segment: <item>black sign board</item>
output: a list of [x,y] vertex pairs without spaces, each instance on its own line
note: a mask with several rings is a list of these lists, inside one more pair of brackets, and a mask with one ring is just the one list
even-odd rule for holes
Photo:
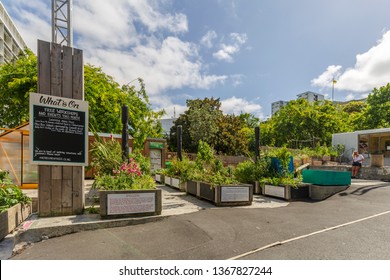
[[88,156],[87,142],[88,136],[88,103],[84,101],[40,94],[30,93],[30,133],[32,136],[32,141],[30,141],[31,161],[36,164],[53,165],[71,165],[75,166],[88,164],[87,156]]

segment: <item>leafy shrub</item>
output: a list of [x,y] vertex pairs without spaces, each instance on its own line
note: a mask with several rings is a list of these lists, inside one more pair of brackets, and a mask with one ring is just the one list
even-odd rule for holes
[[270,175],[270,166],[271,162],[269,157],[262,157],[255,162],[251,160],[249,160],[242,162],[238,164],[234,171],[234,175],[236,179],[240,182],[245,183],[251,183],[255,181],[260,181],[261,178],[266,177]]
[[116,140],[112,138],[107,140],[104,140],[95,133],[95,142],[91,146],[91,157],[92,155],[91,163],[91,167],[93,167],[97,175],[106,174],[111,174],[113,170],[117,168],[121,165],[122,161],[122,152],[120,144]]
[[14,185],[9,177],[8,172],[0,169],[0,213],[5,211],[9,208],[19,203],[25,204],[31,202],[31,198],[26,195],[15,185]]
[[135,190],[140,189],[154,189],[155,187],[154,181],[150,174],[142,174],[141,169],[134,159],[130,159],[129,163],[124,163],[117,169],[113,169],[112,174],[105,174],[97,176],[94,182],[93,187],[98,189],[111,190],[127,190],[131,189]]

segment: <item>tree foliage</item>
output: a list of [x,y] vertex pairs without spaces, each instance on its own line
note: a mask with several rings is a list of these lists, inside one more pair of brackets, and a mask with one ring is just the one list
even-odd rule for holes
[[225,115],[220,108],[221,104],[220,99],[208,98],[201,99],[187,100],[187,105],[188,109],[176,120],[174,125],[171,129],[169,142],[171,148],[175,149],[177,145],[177,137],[176,133],[178,124],[182,126],[182,135],[183,149],[189,152],[197,152],[198,144],[201,141],[213,147],[218,153],[231,155],[248,154],[248,141],[250,133],[246,121],[253,123],[258,119],[248,114],[244,116]]
[[331,142],[332,133],[336,133],[346,131],[346,115],[339,107],[334,105],[329,101],[319,101],[311,103],[304,99],[292,100],[278,112],[269,122],[272,137],[270,137],[270,141],[273,141],[275,146],[283,146],[284,144],[296,142],[297,143],[305,143],[306,140],[309,143],[314,143],[317,141],[329,145]]
[[362,115],[360,119],[361,124],[363,129],[370,129],[390,127],[390,83],[385,86],[380,87],[379,89],[375,88],[373,90],[369,95],[367,99],[367,105],[366,109]]
[[[121,114],[121,107],[126,104],[129,108],[129,133],[134,139],[134,144],[133,148],[136,150],[142,149],[144,141],[148,137],[161,137],[162,133],[162,129],[160,121],[164,111],[154,112],[151,105],[142,79],[137,79],[139,88],[134,85],[125,85],[121,87],[112,77],[103,72],[101,68],[91,65],[84,65],[84,92],[85,100],[89,102],[89,117],[90,127],[99,132],[116,133],[120,133],[122,129]],[[37,68],[37,57],[28,49],[15,60],[9,63],[3,64],[0,68],[0,127],[14,127],[29,120],[29,92],[37,92],[38,73]]]
[[0,66],[0,127],[15,127],[29,120],[29,92],[37,92],[37,58],[30,50],[26,49],[24,53],[20,55],[18,59],[11,61]]

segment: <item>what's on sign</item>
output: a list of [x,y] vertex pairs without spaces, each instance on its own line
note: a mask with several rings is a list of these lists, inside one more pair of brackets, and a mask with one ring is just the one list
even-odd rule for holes
[[72,99],[35,93],[30,93],[30,135],[32,138],[30,145],[31,162],[36,164],[47,165],[62,165],[83,166],[88,164],[88,102],[81,100]]

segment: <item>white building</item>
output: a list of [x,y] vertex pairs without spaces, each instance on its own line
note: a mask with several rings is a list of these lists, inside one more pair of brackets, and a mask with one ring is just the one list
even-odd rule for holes
[[385,158],[390,158],[390,128],[382,128],[378,129],[364,130],[359,131],[342,133],[332,134],[332,146],[340,144],[345,146],[344,158],[352,159],[352,151],[357,150],[367,158],[369,158],[372,153],[383,153]]
[[0,64],[8,62],[17,57],[27,46],[16,27],[4,7],[0,1]]
[[309,91],[302,93],[297,95],[297,99],[298,99],[302,98],[307,100],[307,101],[311,103],[312,102],[323,100],[325,99],[324,95],[316,93]]
[[[320,101],[325,99],[325,96],[321,94],[316,93],[309,91],[302,93],[297,95],[297,99],[303,98],[304,99],[311,103],[316,101]],[[280,109],[288,104],[288,101],[284,101],[280,100],[279,101],[273,102],[272,105],[272,109],[271,111],[272,115],[275,115]]]
[[273,102],[272,105],[272,112],[271,110],[272,115],[276,114],[280,109],[288,104],[288,101],[284,101],[280,100],[280,101]]

